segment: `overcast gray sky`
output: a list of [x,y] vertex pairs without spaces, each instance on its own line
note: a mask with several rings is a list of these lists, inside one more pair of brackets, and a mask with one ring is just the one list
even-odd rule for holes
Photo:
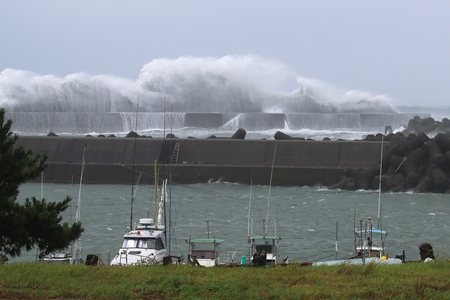
[[41,75],[51,74],[60,77],[80,72],[96,75],[103,74],[137,80],[144,65],[158,58],[175,59],[182,56],[209,57],[220,58],[227,55],[257,55],[283,63],[301,77],[314,78],[344,89],[364,91],[391,97],[393,105],[414,105],[433,106],[449,104],[450,62],[450,1],[319,1],[248,1],[242,0],[206,1],[129,1],[116,0],[100,1],[85,0],[69,1],[12,1],[0,0],[0,72],[7,68],[32,71]]

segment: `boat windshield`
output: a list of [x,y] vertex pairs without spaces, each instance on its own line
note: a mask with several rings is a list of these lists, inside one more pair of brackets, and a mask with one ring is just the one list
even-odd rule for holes
[[122,248],[134,248],[153,249],[159,250],[164,249],[164,247],[162,241],[160,238],[125,238],[123,241],[121,249]]
[[215,253],[214,251],[202,250],[192,250],[191,255],[196,257],[198,259],[214,259],[215,257]]
[[272,246],[270,245],[256,245],[256,252],[258,253],[262,253],[262,251],[265,251],[265,253],[272,253]]

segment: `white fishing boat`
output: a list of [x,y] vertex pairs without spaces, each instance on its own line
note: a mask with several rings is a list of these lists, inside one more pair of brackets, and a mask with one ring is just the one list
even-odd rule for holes
[[[59,264],[66,264],[64,263],[73,264],[83,264],[81,246],[81,235],[72,245],[73,257],[67,248],[65,252],[51,253],[50,254],[38,259],[38,263]],[[78,199],[78,203],[76,207],[75,222],[76,223],[80,222],[81,202],[81,190],[85,165],[85,160],[86,144],[83,150],[83,154],[81,166],[81,171],[79,188]],[[42,172],[41,183],[41,199],[45,198],[44,197],[43,192],[43,174]],[[39,256],[37,253],[37,257]]]
[[[255,266],[273,266],[278,263],[280,263],[280,256],[278,244],[281,238],[277,236],[276,231],[276,218],[274,215],[275,232],[274,236],[267,235],[267,226],[264,218],[263,221],[263,235],[253,235],[252,231],[249,227],[248,241],[249,245],[250,263]],[[287,258],[282,263],[287,263]]]
[[39,263],[50,264],[73,264],[74,262],[74,260],[71,254],[69,253],[50,253],[49,255],[45,256],[41,259],[38,260]]
[[280,262],[278,243],[281,238],[276,236],[269,236],[264,235],[260,236],[251,236],[249,241],[250,245],[251,263],[256,266],[273,266]]
[[214,267],[220,265],[220,258],[218,246],[223,242],[223,240],[214,238],[200,238],[196,239],[190,239],[185,241],[189,244],[189,251],[188,258],[189,262],[195,265],[206,267]]
[[388,254],[385,251],[385,239],[387,235],[386,231],[379,229],[374,229],[373,227],[371,217],[364,223],[364,227],[361,219],[359,229],[355,229],[354,235],[355,247],[356,252],[352,255],[346,258],[329,261],[314,262],[312,266],[329,265],[327,266],[343,264],[356,265],[369,263],[382,264],[400,264],[404,261],[402,257],[389,258]]
[[[251,202],[252,198],[250,189],[248,220],[248,239],[249,247],[250,263],[255,266],[273,266],[278,263],[281,263],[278,244],[281,238],[277,236],[276,223],[276,218],[274,215],[274,225],[275,235],[270,237],[267,233],[268,218],[269,214],[270,194],[272,184],[273,170],[275,159],[276,149],[276,145],[275,145],[270,178],[266,217],[263,221],[262,235],[253,235],[253,219],[251,216]],[[288,259],[287,256],[283,261],[283,263],[287,263]]]
[[[364,227],[361,219],[359,231],[355,225],[355,214],[354,217],[354,225],[355,229],[354,234],[355,249],[356,253],[353,258],[361,258],[365,261],[365,258],[375,257],[381,259],[385,254],[385,239],[387,235],[387,231],[382,231],[381,200],[382,174],[382,166],[384,146],[384,140],[382,137],[381,142],[381,148],[379,170],[380,168],[379,177],[377,220],[376,229],[374,228],[371,217],[369,217],[367,222],[364,222]],[[356,204],[354,212],[356,215]]]
[[150,265],[163,265],[163,258],[167,256],[167,252],[165,240],[165,226],[154,224],[153,219],[149,218],[140,219],[139,224],[125,234],[121,247],[116,255],[111,262],[111,266],[127,266]]
[[121,247],[116,255],[112,260],[110,265],[115,266],[128,266],[151,265],[162,265],[164,262],[164,258],[168,256],[166,240],[166,227],[163,218],[163,214],[166,197],[166,189],[167,179],[163,183],[161,190],[161,199],[158,206],[157,204],[156,222],[153,219],[149,218],[140,219],[139,225],[134,224],[133,228],[128,228],[123,240]]
[[368,222],[365,222],[365,228],[362,228],[362,220],[359,230],[355,228],[354,236],[355,246],[355,255],[351,258],[373,257],[382,258],[385,254],[385,240],[388,232],[380,229],[374,229],[371,218],[369,216]]
[[207,221],[207,235],[205,238],[187,239],[186,237],[185,241],[189,244],[188,259],[189,263],[199,266],[206,267],[212,267],[219,266],[220,262],[219,245],[223,243],[224,241],[220,239],[210,237],[209,226],[209,221]]
[[[359,228],[356,228],[355,218],[356,210],[356,204],[354,211],[354,233],[355,253],[347,258],[341,259],[337,259],[332,261],[318,262],[312,264],[316,266],[323,265],[350,264],[363,264],[368,263],[391,264],[401,264],[404,259],[404,255],[400,258],[389,258],[385,251],[385,241],[388,231],[382,230],[381,201],[382,162],[383,158],[383,138],[382,140],[381,147],[379,180],[378,203],[378,212],[376,228],[375,230],[370,216],[367,221],[363,222],[361,219]],[[336,239],[336,256],[337,254],[337,237]]]

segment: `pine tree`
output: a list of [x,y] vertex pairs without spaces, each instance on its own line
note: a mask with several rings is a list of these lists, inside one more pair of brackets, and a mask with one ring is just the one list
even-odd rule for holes
[[18,204],[17,199],[20,185],[39,176],[47,166],[45,162],[48,156],[38,153],[34,155],[32,149],[26,150],[21,146],[17,147],[13,146],[19,137],[11,132],[12,120],[5,120],[5,109],[0,107],[0,261],[5,261],[8,256],[20,256],[23,247],[28,251],[36,247],[40,248],[41,257],[51,252],[61,250],[67,247],[80,236],[84,230],[79,222],[70,226],[66,223],[60,224],[62,220],[60,213],[66,210],[71,199],[69,196],[61,202],[48,202],[44,199],[40,200],[33,197],[30,201],[27,197],[24,204]]

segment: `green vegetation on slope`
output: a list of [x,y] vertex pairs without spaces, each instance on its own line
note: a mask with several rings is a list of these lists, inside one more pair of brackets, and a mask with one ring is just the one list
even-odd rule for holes
[[0,298],[15,299],[64,299],[68,298],[97,299],[197,299],[201,298],[224,299],[450,299],[450,263],[436,261],[432,263],[407,263],[400,265],[381,265],[369,264],[360,266],[348,265],[313,267],[302,267],[298,265],[270,268],[257,268],[245,267],[201,268],[188,266],[150,267],[91,267],[80,265],[47,265],[35,263],[19,263],[0,266]]

